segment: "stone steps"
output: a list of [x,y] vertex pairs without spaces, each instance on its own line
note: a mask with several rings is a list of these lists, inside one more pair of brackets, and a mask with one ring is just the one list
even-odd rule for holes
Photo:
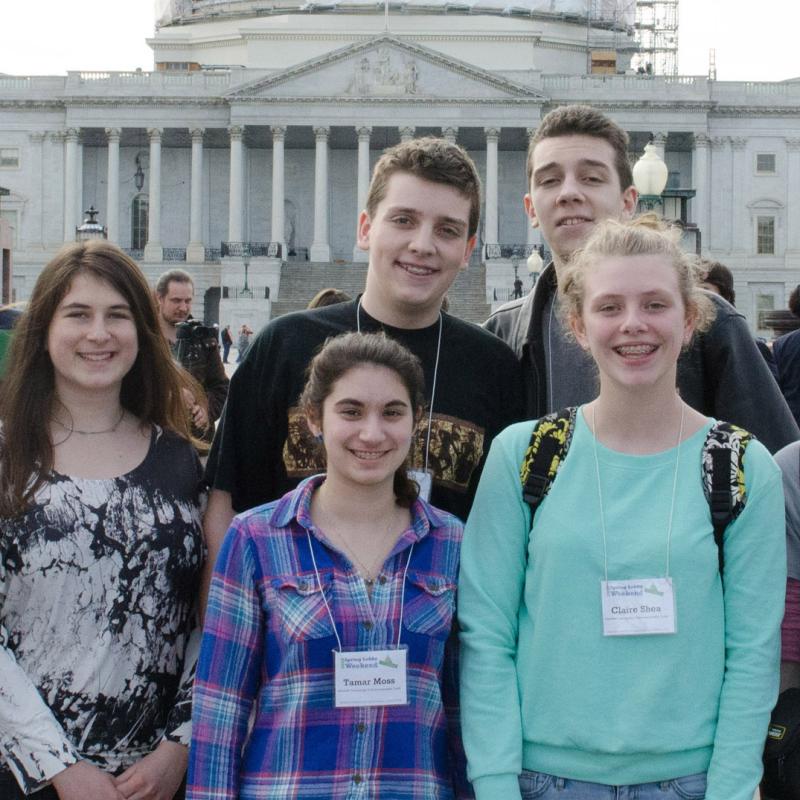
[[[319,290],[329,287],[341,289],[354,297],[363,291],[368,264],[348,262],[343,264],[309,262],[288,262],[283,265],[281,276],[280,295],[272,304],[272,318],[294,311],[302,310]],[[471,263],[468,269],[461,272],[448,293],[450,313],[463,319],[477,323],[483,322],[489,316],[490,308],[485,299],[485,266],[481,263]]]

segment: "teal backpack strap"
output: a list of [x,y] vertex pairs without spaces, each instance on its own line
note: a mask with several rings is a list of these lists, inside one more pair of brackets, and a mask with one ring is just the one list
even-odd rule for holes
[[577,407],[571,407],[544,416],[537,423],[534,428],[520,468],[523,500],[531,507],[531,520],[539,505],[547,494],[569,448],[575,425]]
[[721,577],[724,573],[724,534],[727,527],[741,513],[746,501],[746,489],[744,477],[743,457],[747,446],[753,437],[748,431],[730,423],[718,421],[709,430],[702,449],[702,480],[704,492],[709,505],[715,540],[718,550],[719,570]]

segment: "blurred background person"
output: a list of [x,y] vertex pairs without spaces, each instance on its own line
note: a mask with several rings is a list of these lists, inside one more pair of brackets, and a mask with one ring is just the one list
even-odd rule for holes
[[[719,262],[715,262],[703,259],[700,263],[702,274],[701,287],[720,296],[735,307],[735,295],[733,274],[728,268]],[[774,377],[778,381],[778,372],[774,355],[768,344],[763,338],[756,336],[754,340],[757,347]]]
[[187,391],[185,395],[186,406],[192,418],[194,436],[211,443],[214,432],[214,424],[220,417],[227,395],[229,383],[219,351],[217,330],[191,317],[194,289],[193,281],[188,272],[175,268],[162,274],[157,281],[155,291],[159,314],[159,325],[175,357],[201,387],[205,396],[193,394]]
[[340,289],[330,287],[320,290],[308,303],[307,309],[311,309],[328,306],[350,301],[352,299],[350,295]]

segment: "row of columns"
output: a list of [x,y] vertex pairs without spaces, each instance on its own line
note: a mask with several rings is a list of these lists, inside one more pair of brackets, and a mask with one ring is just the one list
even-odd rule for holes
[[[329,261],[331,257],[329,234],[329,126],[318,126],[314,129],[315,143],[314,230],[310,256],[313,261]],[[147,130],[149,141],[149,223],[145,260],[160,261],[163,254],[161,238],[161,148],[163,128],[151,128]],[[202,262],[206,256],[202,235],[202,213],[203,127],[191,128],[190,238],[187,249],[187,262]],[[233,126],[228,129],[230,140],[230,168],[228,237],[230,241],[243,241],[244,193],[244,127]],[[498,244],[499,147],[500,127],[485,128],[486,144],[486,160],[484,238],[486,244]],[[272,142],[272,196],[271,241],[280,243],[285,254],[284,210],[285,194],[285,141],[287,126],[271,126]],[[65,241],[74,239],[74,220],[78,219],[81,177],[79,131],[70,128],[65,135]],[[707,231],[709,223],[706,199],[710,188],[709,147],[716,143],[703,134],[696,134],[693,164],[693,181],[697,190],[697,200],[694,204],[694,220],[702,231]],[[119,218],[120,128],[107,128],[108,157],[107,208],[106,222],[110,240],[119,241]],[[369,163],[371,126],[358,127],[357,186],[358,209],[365,205],[370,175]],[[745,158],[731,159],[730,167],[733,177],[732,196],[743,197]],[[800,146],[790,147],[790,177],[800,180]],[[743,230],[742,219],[732,217],[746,214],[746,208],[734,207],[728,197],[733,230]],[[663,159],[667,133],[655,133],[654,142]],[[400,127],[400,141],[409,141],[416,134],[413,126]],[[442,136],[453,143],[457,139],[458,128],[442,128]],[[745,144],[745,139],[726,140],[734,150],[742,150]],[[364,258],[357,247],[353,258]],[[534,240],[535,234],[529,230],[528,243]]]
[[[314,235],[309,257],[315,261],[329,261],[331,257],[329,237],[329,126],[314,127],[315,146]],[[161,144],[163,128],[150,128],[147,132],[149,140],[149,221],[145,260],[160,261],[163,254],[161,238]],[[203,128],[192,128],[191,133],[190,239],[187,249],[187,262],[203,262],[205,253],[201,230],[202,212]],[[244,128],[233,125],[230,129],[229,241],[243,241],[244,183]],[[286,126],[272,126],[272,200],[271,241],[280,243],[284,252],[285,150]],[[106,128],[108,148],[107,223],[109,239],[119,241],[119,218],[120,128]],[[497,243],[498,144],[500,128],[486,129],[487,143],[486,216],[486,243]],[[70,191],[78,182],[78,130],[71,129],[66,133],[65,180],[66,187],[64,239],[68,241],[74,238],[74,222],[79,212],[77,191]],[[364,208],[370,177],[370,146],[371,126],[358,127],[357,190],[358,208]],[[415,128],[407,126],[400,129],[401,142],[414,138]],[[443,137],[455,143],[458,128],[443,128]],[[358,250],[353,257],[362,257]]]

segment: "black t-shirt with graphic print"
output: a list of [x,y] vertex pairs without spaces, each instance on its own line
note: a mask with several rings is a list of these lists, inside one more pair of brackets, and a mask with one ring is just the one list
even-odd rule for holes
[[[206,475],[212,487],[230,492],[237,512],[278,498],[309,475],[325,470],[296,404],[304,386],[306,365],[329,337],[356,330],[359,312],[362,332],[384,331],[419,357],[425,371],[426,399],[430,404],[440,322],[419,330],[400,329],[378,323],[353,301],[314,310],[294,313],[273,320],[259,334],[232,379],[227,402],[210,455]],[[520,364],[507,344],[473,324],[443,313],[441,350],[433,404],[433,419],[428,465],[434,474],[431,504],[466,519],[490,442],[504,427],[523,418],[523,394]],[[428,417],[427,410],[412,447],[412,468],[424,467]]]

